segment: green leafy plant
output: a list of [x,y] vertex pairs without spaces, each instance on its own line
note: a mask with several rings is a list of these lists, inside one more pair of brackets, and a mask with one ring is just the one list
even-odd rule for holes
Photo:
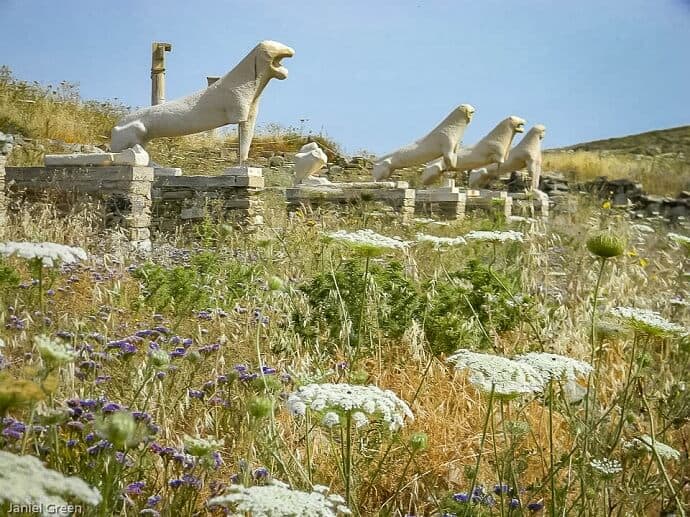
[[[308,332],[308,328],[327,332],[332,336],[338,336],[343,327],[349,325],[351,342],[356,342],[358,329],[362,328],[362,334],[371,333],[377,330],[389,337],[400,337],[408,327],[414,316],[420,312],[422,301],[412,281],[406,276],[400,263],[394,261],[384,265],[370,264],[367,278],[370,283],[368,300],[363,299],[365,275],[363,266],[360,260],[347,260],[337,270],[321,273],[300,288],[307,298],[312,313],[306,319],[300,314],[293,314],[293,321],[298,324],[298,331],[307,337],[314,337],[314,331]],[[367,310],[361,311],[363,304]]]
[[519,282],[516,276],[491,271],[488,266],[477,260],[471,260],[464,269],[447,275],[446,280],[438,280],[428,283],[426,288],[431,294],[425,325],[426,334],[434,353],[450,353],[457,349],[462,342],[466,348],[470,344],[480,348],[489,345],[490,331],[503,332],[516,328],[531,309],[532,303],[529,297],[520,294]]

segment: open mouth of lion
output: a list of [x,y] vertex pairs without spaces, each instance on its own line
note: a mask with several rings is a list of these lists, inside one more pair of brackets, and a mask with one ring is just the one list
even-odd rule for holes
[[524,131],[524,125],[525,124],[521,123],[517,125],[514,130],[517,133],[523,133]]
[[292,57],[295,53],[290,49],[286,49],[286,50],[276,55],[273,59],[271,63],[271,68],[276,78],[281,79],[286,79],[288,75],[288,71],[286,67],[282,65],[281,61],[282,59]]

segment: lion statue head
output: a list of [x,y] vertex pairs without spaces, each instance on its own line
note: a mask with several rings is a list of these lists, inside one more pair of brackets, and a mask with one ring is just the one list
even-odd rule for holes
[[295,52],[292,48],[275,41],[270,40],[266,40],[259,43],[254,50],[256,60],[255,65],[258,76],[264,70],[267,74],[266,80],[273,78],[283,80],[288,77],[288,71],[281,63],[282,58],[289,58],[294,56]]
[[509,116],[508,119],[510,125],[515,133],[524,133],[525,129],[526,120],[516,116]]

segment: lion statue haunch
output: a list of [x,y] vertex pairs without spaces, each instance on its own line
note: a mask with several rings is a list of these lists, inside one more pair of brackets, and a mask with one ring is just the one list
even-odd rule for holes
[[467,126],[470,122],[475,111],[474,107],[468,104],[462,104],[452,111],[442,122],[423,138],[377,159],[372,173],[375,180],[379,181],[387,179],[397,169],[420,165],[440,157],[450,168],[454,163],[455,154],[458,144],[463,136]]
[[532,179],[531,184],[532,190],[538,190],[542,164],[541,142],[544,138],[546,129],[544,125],[538,124],[531,128],[514,148],[510,150],[509,154],[505,162],[499,167],[495,164],[488,166],[483,172],[475,171],[470,174],[470,181],[469,186],[473,188],[479,188],[486,187],[493,180],[503,173],[508,173],[521,170],[526,168]]
[[422,184],[427,185],[440,178],[445,171],[464,171],[478,168],[494,163],[504,163],[515,134],[524,132],[525,119],[514,116],[509,116],[498,124],[494,129],[474,146],[458,152],[454,164],[450,166],[443,160],[438,159],[427,165],[422,176]]
[[260,95],[270,80],[274,78],[281,80],[287,78],[288,70],[280,64],[281,59],[294,56],[294,50],[280,43],[272,41],[262,41],[233,69],[209,87],[183,98],[139,110],[121,119],[111,132],[111,151],[117,152],[138,144],[143,146],[153,138],[187,135],[217,128],[227,124],[239,124],[240,142],[240,161],[246,160],[253,137]]

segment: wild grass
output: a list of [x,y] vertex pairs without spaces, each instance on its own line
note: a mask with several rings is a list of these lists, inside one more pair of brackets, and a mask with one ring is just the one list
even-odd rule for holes
[[[494,245],[479,242],[441,251],[427,245],[367,255],[323,238],[324,232],[367,227],[385,235],[413,239],[417,231],[455,237],[474,229],[504,230],[507,223],[475,218],[440,227],[399,221],[366,213],[346,216],[334,213],[286,218],[282,203],[268,202],[265,228],[248,235],[210,222],[199,228],[199,239],[184,233],[158,242],[151,257],[133,257],[119,238],[101,234],[88,210],[58,221],[51,209],[14,217],[8,240],[48,240],[85,246],[91,257],[83,264],[45,271],[45,310],[40,310],[35,274],[21,258],[3,259],[0,270],[0,337],[3,341],[0,400],[19,379],[40,386],[39,396],[4,406],[2,450],[40,456],[49,468],[81,477],[104,495],[100,508],[85,508],[85,515],[132,515],[146,509],[148,497],[161,498],[152,508],[164,515],[212,514],[204,503],[230,483],[261,485],[273,477],[307,491],[316,483],[347,497],[355,515],[513,515],[657,515],[681,510],[690,497],[684,487],[688,461],[687,340],[635,331],[605,315],[613,305],[654,308],[673,321],[688,326],[688,308],[671,300],[687,300],[685,251],[667,239],[661,226],[652,234],[614,212],[587,207],[545,222],[521,223],[511,228],[524,232],[525,242]],[[567,404],[557,384],[543,394],[500,400],[478,389],[463,372],[455,372],[438,350],[439,323],[458,332],[456,347],[509,357],[529,351],[550,351],[597,364],[588,398]],[[304,384],[327,382],[378,385],[409,403],[415,419],[396,432],[375,421],[360,429],[351,428],[352,440],[345,440],[344,427],[325,428],[317,411],[308,419],[289,414],[284,399]],[[459,319],[440,319],[431,309],[442,287],[464,293],[469,279],[475,292],[489,287],[490,278],[498,278],[523,309],[509,326],[496,327],[501,303],[492,290],[473,314],[458,306]],[[592,298],[600,264],[584,245],[590,236],[606,227],[627,240],[624,255],[607,260],[598,295],[598,330],[591,346]],[[109,418],[103,407],[111,402],[128,411],[143,412],[147,438],[125,447],[113,445],[100,422]],[[79,351],[77,360],[52,368],[35,348],[34,336],[46,335]],[[224,440],[213,448],[223,462],[182,457],[184,434]],[[681,451],[679,460],[667,460],[622,446],[644,433]],[[590,466],[593,459],[619,460],[623,470],[608,476]],[[411,317],[397,298],[414,294],[416,307]],[[170,365],[152,360],[156,346],[171,355]],[[494,494],[494,485],[507,484],[511,493]],[[309,291],[306,286],[315,281],[329,289]],[[476,271],[462,281],[453,274],[459,271]],[[398,263],[400,274],[384,273],[386,267]],[[67,413],[53,422],[48,416],[58,409]],[[462,503],[475,486],[475,502]],[[473,260],[485,269],[466,269]]]
[[544,153],[542,171],[554,171],[563,173],[572,180],[580,182],[588,181],[604,175],[610,179],[628,179],[642,184],[645,192],[653,194],[675,196],[682,191],[690,189],[690,161],[680,156],[652,156],[596,151],[581,151],[556,151]]

